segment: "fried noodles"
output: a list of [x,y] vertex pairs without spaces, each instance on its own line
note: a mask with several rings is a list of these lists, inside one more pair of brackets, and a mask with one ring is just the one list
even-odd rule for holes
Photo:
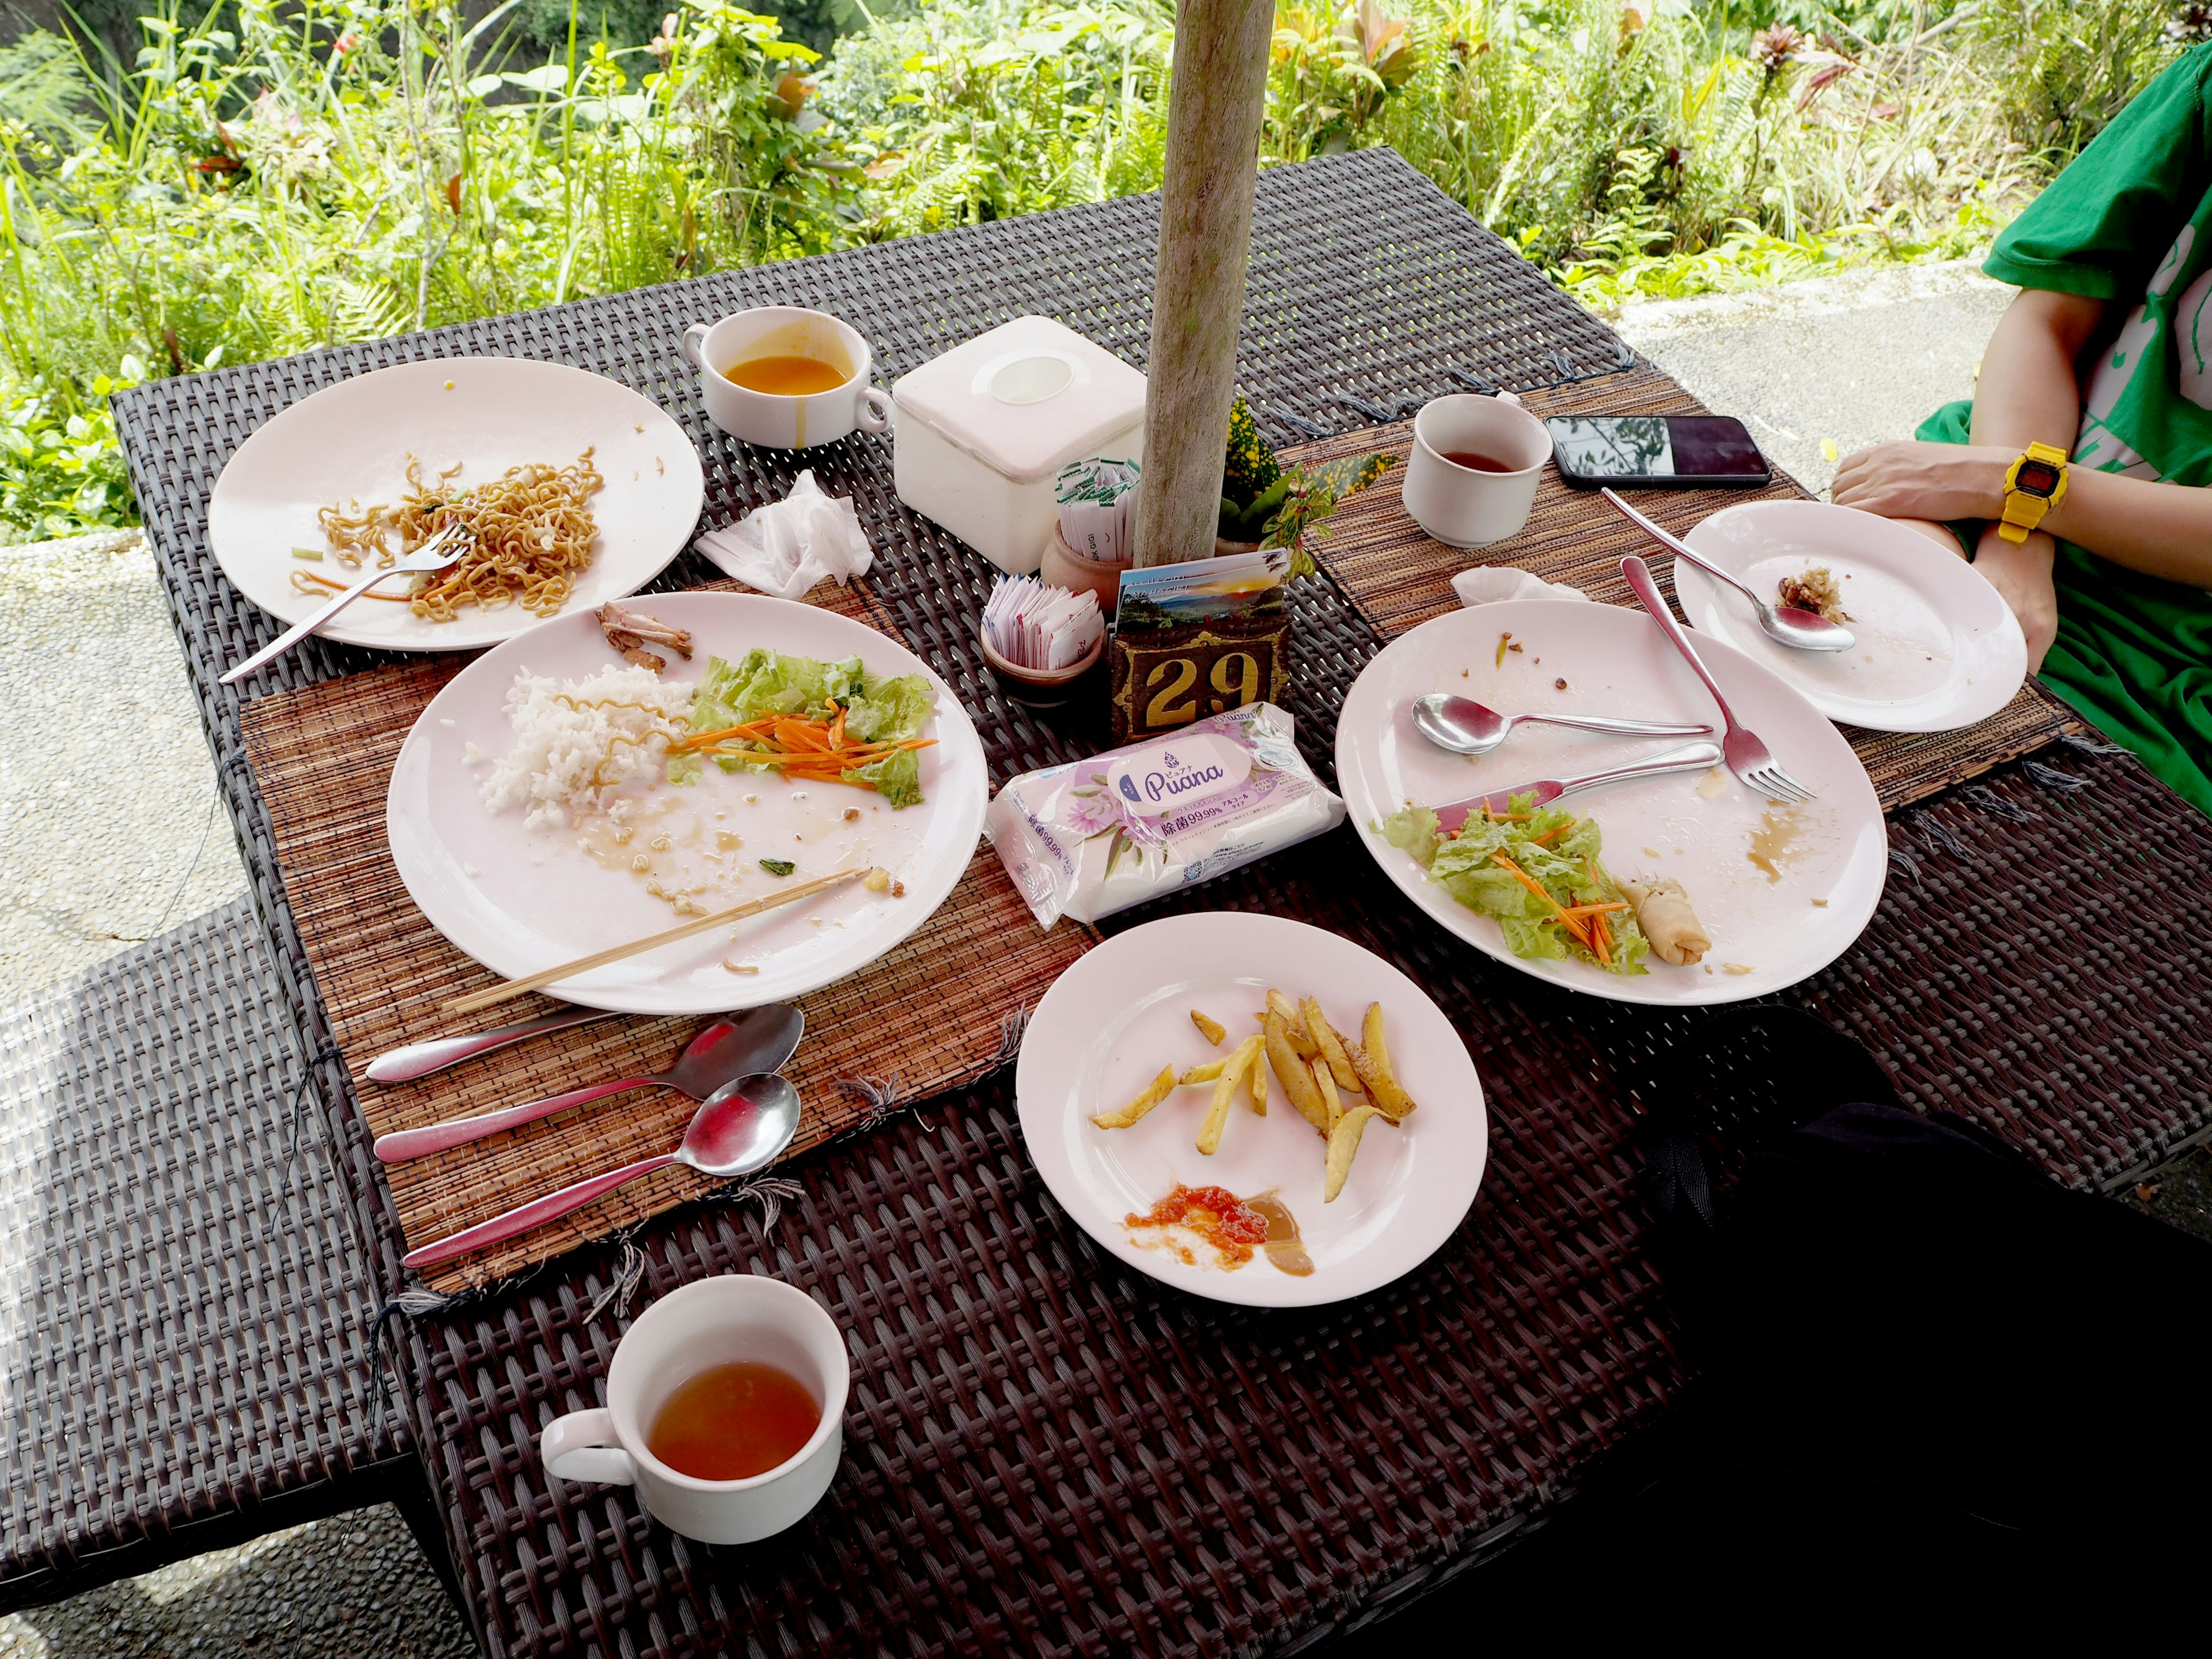
[[[550,617],[568,602],[574,580],[589,567],[597,525],[586,502],[604,483],[588,449],[569,467],[531,464],[513,467],[495,480],[470,487],[445,487],[461,468],[448,468],[433,485],[423,483],[420,461],[410,456],[407,493],[397,507],[380,503],[343,512],[336,504],[319,510],[319,522],[338,562],[356,569],[370,559],[386,567],[452,523],[465,526],[471,537],[467,552],[447,570],[417,576],[409,593],[370,595],[408,603],[416,615],[434,622],[455,621],[461,607],[471,605],[488,611],[516,602],[538,617]],[[312,573],[295,571],[293,585],[305,592],[327,593],[348,585]],[[395,532],[399,540],[396,554],[389,538]]]

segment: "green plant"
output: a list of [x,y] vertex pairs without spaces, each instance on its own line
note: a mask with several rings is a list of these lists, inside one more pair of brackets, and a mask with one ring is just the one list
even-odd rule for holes
[[[507,0],[466,10],[448,0],[155,0],[163,9],[130,25],[133,0],[96,0],[79,38],[31,33],[0,54],[0,538],[46,534],[127,520],[131,509],[106,422],[105,396],[116,384],[420,328],[763,260],[1125,195],[1159,183],[1174,39],[1169,0],[805,0],[780,20],[712,1]],[[2187,41],[2212,32],[2203,3],[2169,22],[2156,0],[1291,0],[1278,15],[1261,156],[1267,164],[1387,143],[1593,306],[1787,279],[1858,263],[1972,254]],[[1319,520],[1325,481],[1268,479],[1232,503],[1239,530],[1303,538]],[[809,47],[842,32],[826,63]]]

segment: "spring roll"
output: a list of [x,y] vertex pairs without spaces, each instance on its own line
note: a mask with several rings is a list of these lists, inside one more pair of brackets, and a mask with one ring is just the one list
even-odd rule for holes
[[1633,907],[1637,919],[1659,959],[1671,965],[1685,967],[1698,963],[1713,943],[1693,912],[1682,884],[1671,878],[1658,878],[1647,882],[1626,878],[1619,881],[1620,889]]

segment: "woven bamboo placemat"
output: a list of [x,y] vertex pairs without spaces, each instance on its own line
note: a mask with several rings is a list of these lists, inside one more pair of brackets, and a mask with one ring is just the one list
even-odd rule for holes
[[[443,1000],[498,979],[437,933],[406,892],[388,852],[384,821],[386,787],[402,742],[423,708],[469,660],[441,654],[253,701],[241,716],[246,752],[270,812],[289,898],[337,1043],[372,1135],[427,1125],[611,1079],[664,1072],[705,1018],[621,1017],[520,1044],[412,1083],[386,1087],[368,1079],[366,1066],[389,1048],[466,1029],[492,1029],[563,1005],[532,996],[460,1023],[439,1011]],[[908,939],[861,973],[801,999],[806,1036],[787,1072],[805,1103],[792,1157],[908,1100],[929,1097],[1000,1064],[1018,1027],[1012,1023],[1097,936],[1077,924],[1040,932],[998,860],[984,850],[943,906]],[[673,1149],[697,1106],[684,1096],[657,1088],[617,1096],[459,1148],[382,1169],[409,1248],[418,1247],[592,1173]],[[643,1178],[522,1237],[430,1269],[425,1281],[442,1291],[491,1284],[715,1189],[714,1181],[679,1166]],[[889,633],[882,611],[858,583],[846,591],[825,584],[809,598]]]
[[[1545,471],[1528,526],[1504,544],[1478,551],[1451,548],[1428,537],[1404,510],[1401,501],[1402,459],[1412,440],[1410,421],[1286,449],[1283,458],[1322,460],[1349,453],[1388,453],[1401,462],[1332,517],[1319,556],[1382,633],[1390,638],[1458,606],[1450,576],[1475,565],[1509,565],[1578,589],[1597,602],[1629,605],[1636,603],[1617,567],[1625,553],[1655,553],[1648,538],[1610,509],[1595,492],[1569,489],[1553,468]],[[1960,732],[1914,734],[1844,729],[1869,774],[1885,811],[1893,811],[2043,746],[2078,726],[2068,711],[2031,678],[2004,710]],[[1535,415],[1708,413],[1668,376],[1639,368],[1524,394],[1523,403]],[[1745,501],[1802,499],[1806,494],[1784,475],[1764,490],[1652,490],[1639,495],[1639,508],[1678,536],[1721,508]],[[1651,562],[1662,589],[1672,596],[1671,556],[1662,553]]]

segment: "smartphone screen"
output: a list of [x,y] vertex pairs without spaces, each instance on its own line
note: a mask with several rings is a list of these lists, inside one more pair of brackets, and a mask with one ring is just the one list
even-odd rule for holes
[[1729,416],[1705,416],[1554,417],[1547,420],[1560,471],[1570,482],[1585,483],[1765,483],[1770,477],[1769,467],[1740,420]]

